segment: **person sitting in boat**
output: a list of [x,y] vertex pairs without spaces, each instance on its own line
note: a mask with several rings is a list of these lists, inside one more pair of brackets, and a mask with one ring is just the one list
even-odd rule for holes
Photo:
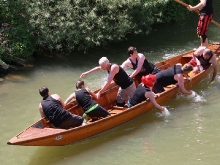
[[213,70],[213,74],[210,83],[215,80],[215,76],[216,78],[218,68],[217,67],[217,61],[216,56],[210,49],[205,47],[206,46],[201,46],[193,53],[193,57],[189,63],[194,66],[194,70],[193,71],[194,73],[198,73],[212,66]]
[[184,66],[183,67],[181,63],[179,63],[165,70],[163,70],[155,75],[156,77],[156,81],[154,85],[153,90],[156,93],[160,93],[164,91],[164,87],[167,87],[166,86],[178,83],[178,85],[180,89],[181,92],[185,94],[190,95],[192,94],[192,91],[187,91],[184,86],[184,80],[183,76],[185,75],[187,79],[191,80],[190,79],[188,76],[188,73],[193,70],[193,66],[192,65],[188,63],[184,64]]
[[129,67],[134,70],[130,77],[133,78],[136,76],[142,77],[143,75],[147,75],[151,73],[151,74],[155,74],[161,71],[158,67],[153,64],[152,62],[148,61],[142,53],[138,53],[136,48],[131,46],[128,48],[128,52],[129,58],[122,63],[121,67],[124,68]]
[[50,95],[49,90],[46,86],[44,86],[39,89],[39,91],[40,95],[44,98],[43,99],[39,105],[39,108],[40,114],[42,118],[46,118],[50,122],[56,127],[58,128],[67,129],[83,125],[84,121],[83,117],[76,115],[72,114],[64,109],[64,103],[62,99],[58,94],[54,94]]
[[152,91],[152,87],[153,87],[156,80],[156,76],[152,74],[150,74],[146,76],[142,76],[141,81],[143,82],[139,84],[135,91],[133,95],[129,100],[127,103],[127,105],[129,108],[144,101],[149,98],[149,99],[155,107],[161,110],[163,115],[165,116],[169,116],[170,114],[168,110],[164,107],[161,106],[156,102],[155,97],[159,97],[160,95],[161,94],[156,94],[153,92]]
[[76,82],[76,87],[77,91],[74,92],[65,100],[64,105],[66,105],[74,98],[76,99],[79,105],[83,108],[84,112],[85,112],[83,116],[86,121],[88,120],[88,117],[95,118],[110,116],[109,112],[104,109],[104,108],[97,104],[98,103],[94,101],[91,96],[92,96],[95,98],[96,98],[96,94],[90,90],[90,89],[86,87],[84,81],[80,80]]
[[97,95],[97,99],[99,99],[101,94],[107,89],[110,84],[111,84],[112,80],[120,87],[117,94],[117,98],[116,105],[119,106],[123,107],[127,101],[133,94],[136,88],[134,81],[132,80],[124,70],[124,69],[119,66],[120,65],[110,63],[108,59],[106,57],[102,57],[99,61],[99,66],[96,67],[88,71],[81,74],[80,77],[81,78],[86,75],[90,73],[102,70],[105,70],[109,73],[107,81],[104,84],[100,90],[96,95]]

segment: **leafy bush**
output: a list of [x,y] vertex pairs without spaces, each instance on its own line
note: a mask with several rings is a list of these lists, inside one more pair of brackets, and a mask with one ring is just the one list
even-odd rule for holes
[[106,44],[113,41],[123,40],[128,32],[139,33],[144,33],[148,34],[150,32],[152,24],[173,21],[177,20],[183,17],[187,10],[172,0],[65,0],[61,1],[51,0],[44,1],[40,0],[30,0],[26,2],[27,14],[29,17],[29,23],[32,28],[32,34],[37,37],[37,43],[41,46],[61,51],[64,50],[72,50],[76,48],[80,50],[85,50],[95,46],[105,45]]
[[[2,41],[7,41],[7,44],[2,45],[0,48],[0,58],[9,61],[14,60],[17,58],[25,58],[31,55],[37,47],[43,48],[51,50],[64,51],[70,51],[76,49],[85,51],[95,46],[102,46],[117,41],[123,40],[126,36],[127,33],[141,33],[146,34],[150,33],[153,24],[174,21],[184,18],[184,15],[189,12],[179,4],[172,0],[15,0],[2,0],[0,3],[0,18],[3,22],[7,22],[9,26],[3,29],[4,31],[1,37]],[[192,2],[198,3],[197,0],[188,0],[186,3],[192,4]]]
[[24,1],[22,0],[15,0],[17,1],[11,0],[2,0],[4,1],[0,1],[0,12],[2,13],[1,17],[0,17],[2,21],[1,24],[2,24],[1,31],[1,35],[0,40],[1,38],[0,57],[1,59],[8,62],[15,61],[19,58],[26,58],[31,55],[34,51],[35,43],[33,39],[30,34],[28,27],[27,20],[24,15],[23,11],[25,11]]

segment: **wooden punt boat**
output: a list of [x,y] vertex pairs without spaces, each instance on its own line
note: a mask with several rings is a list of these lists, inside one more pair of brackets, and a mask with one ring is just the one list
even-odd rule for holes
[[[93,136],[113,128],[131,120],[149,111],[154,108],[153,104],[149,101],[145,101],[137,105],[130,108],[120,108],[115,106],[115,101],[117,93],[118,86],[112,83],[108,89],[101,95],[101,98],[97,102],[106,109],[110,112],[111,116],[95,121],[90,121],[87,125],[69,129],[68,130],[64,129],[51,128],[46,122],[45,124],[45,119],[41,119],[24,130],[8,141],[7,144],[14,145],[37,146],[52,146],[65,145],[79,141]],[[162,69],[166,69],[172,66],[177,63],[181,63],[184,64],[190,61],[193,53],[193,50],[176,56],[158,63],[156,65]],[[166,90],[162,93],[160,97],[156,98],[157,102],[161,104],[175,97],[179,90],[178,86],[175,84],[169,86],[165,88]],[[207,70],[203,71],[198,74],[189,74],[192,79],[190,82],[186,81],[185,84],[186,89],[189,89],[193,86],[197,84],[213,70],[209,67]],[[83,111],[76,101],[73,101],[64,108],[74,114],[82,115]],[[219,45],[217,42],[216,44],[212,44],[208,47],[217,54],[217,61],[220,54]]]

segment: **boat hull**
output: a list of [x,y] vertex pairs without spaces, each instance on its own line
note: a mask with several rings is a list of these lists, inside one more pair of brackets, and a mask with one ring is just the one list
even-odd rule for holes
[[[145,101],[137,105],[130,108],[118,108],[114,106],[118,88],[119,87],[115,84],[113,82],[105,93],[101,95],[101,99],[97,102],[110,112],[111,116],[90,123],[86,125],[66,130],[64,129],[50,128],[46,123],[45,125],[44,118],[38,121],[14,137],[7,142],[7,144],[15,145],[38,146],[54,146],[65,145],[79,141],[93,136],[111,129],[127,122],[139,116],[140,116],[154,108],[153,104],[149,101]],[[177,63],[187,63],[191,59],[193,51],[188,52],[167,60],[157,63],[157,66],[162,69],[166,69]],[[174,85],[167,87],[165,92],[161,93],[160,97],[157,97],[156,100],[159,104],[162,104],[176,97],[176,96],[180,91],[178,86],[175,83]],[[186,89],[189,89],[196,85],[211,73],[213,69],[211,67],[203,71],[198,74],[194,75],[192,72],[190,76],[191,76],[192,80],[190,82],[186,80],[185,85]],[[83,111],[81,107],[80,108],[76,101],[75,101],[65,107],[66,109],[75,114],[82,115]],[[219,57],[220,54],[219,45],[217,44],[210,45],[210,49],[214,51]],[[140,79],[137,78],[136,83],[137,84],[139,83]]]

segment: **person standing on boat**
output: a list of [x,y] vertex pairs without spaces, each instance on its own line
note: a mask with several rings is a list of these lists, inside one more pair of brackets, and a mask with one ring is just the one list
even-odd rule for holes
[[193,10],[199,10],[199,19],[197,29],[198,38],[199,37],[201,42],[201,46],[205,46],[208,47],[208,42],[207,33],[209,24],[213,18],[213,11],[212,0],[201,0],[199,1],[201,2],[194,6],[189,5],[188,8],[188,10],[192,11]]
[[93,100],[92,100],[91,96],[95,98],[96,98],[96,94],[93,92],[88,88],[86,88],[84,81],[80,80],[76,82],[76,85],[77,91],[74,92],[65,100],[64,105],[66,105],[74,98],[75,98],[79,105],[83,108],[84,112],[85,112],[83,116],[86,121],[88,120],[88,116],[92,118],[96,118],[110,116],[109,112],[104,109],[104,108],[99,105]]
[[80,77],[81,79],[84,75],[85,76],[90,73],[102,70],[105,70],[109,73],[107,81],[104,84],[100,90],[96,95],[97,95],[97,99],[99,99],[101,94],[107,89],[110,84],[111,84],[112,80],[120,87],[117,94],[117,99],[116,104],[117,106],[121,106],[123,107],[127,101],[133,94],[136,88],[134,82],[127,74],[124,70],[124,69],[119,66],[120,65],[110,63],[108,59],[106,57],[102,57],[99,61],[99,66],[96,67],[88,71],[81,74]]
[[190,91],[187,91],[184,86],[184,80],[183,75],[184,75],[190,80],[188,76],[188,73],[193,70],[193,66],[192,65],[188,63],[183,66],[181,66],[183,65],[179,63],[165,70],[163,70],[155,75],[156,77],[156,81],[154,85],[153,90],[156,93],[160,93],[165,91],[164,88],[165,87],[169,85],[176,84],[177,82],[181,92],[185,94],[190,95],[194,92]]
[[193,57],[189,63],[194,67],[193,71],[194,73],[198,73],[212,66],[213,70],[213,74],[210,83],[215,80],[215,78],[217,74],[218,69],[217,66],[218,66],[217,63],[216,55],[208,48],[204,47],[206,46],[201,46],[193,53]]
[[128,48],[128,52],[129,58],[122,63],[121,67],[124,68],[129,67],[134,70],[132,74],[129,76],[132,78],[136,77],[134,76],[139,76],[140,78],[145,75],[151,74],[155,74],[161,71],[160,70],[160,69],[151,62],[147,60],[143,54],[142,53],[138,53],[136,48],[131,46]]
[[139,84],[135,91],[133,95],[129,100],[127,103],[127,105],[129,108],[144,101],[149,98],[149,99],[155,107],[161,110],[163,115],[165,116],[169,116],[170,114],[168,110],[164,107],[161,106],[156,102],[155,97],[159,97],[160,95],[161,94],[156,94],[153,92],[152,91],[152,87],[153,87],[156,80],[156,76],[152,74],[150,74],[146,76],[142,76],[141,81],[143,82]]
[[44,86],[39,89],[39,91],[40,95],[44,98],[43,99],[39,105],[39,109],[41,117],[47,119],[56,127],[64,129],[68,129],[74,127],[80,126],[83,124],[84,120],[81,116],[79,116],[72,114],[64,109],[64,103],[62,99],[58,94],[54,94],[50,95],[49,90],[46,86]]

